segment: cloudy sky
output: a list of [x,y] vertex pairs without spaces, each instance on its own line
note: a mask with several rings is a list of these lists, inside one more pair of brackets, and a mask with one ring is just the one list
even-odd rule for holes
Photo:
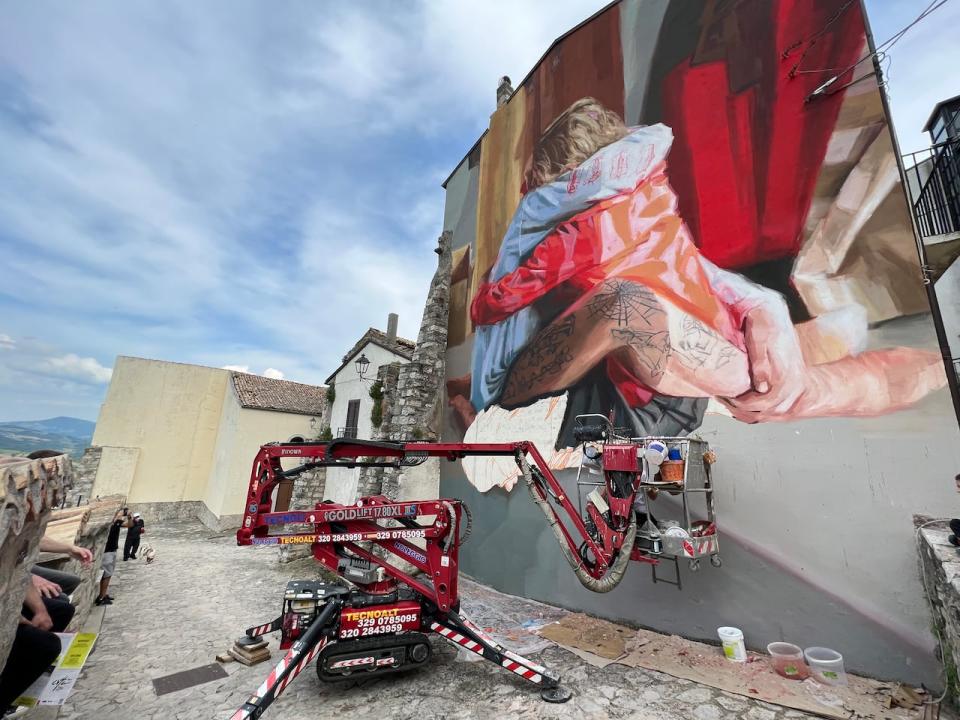
[[[500,74],[520,80],[553,39],[604,5],[586,0],[382,2],[137,1],[80,3],[0,0],[0,252],[4,281],[0,287],[0,421],[68,415],[95,420],[117,354],[238,368],[304,382],[320,384],[367,326],[384,327],[388,311],[399,312],[401,334],[414,338],[435,259],[432,250],[440,230],[443,196],[440,184],[486,127]],[[904,152],[926,146],[920,130],[935,100],[960,93],[955,73],[960,51],[950,35],[960,24],[960,2],[950,2],[892,48],[890,96]],[[916,16],[930,0],[870,0],[868,10],[877,40],[885,39]]]

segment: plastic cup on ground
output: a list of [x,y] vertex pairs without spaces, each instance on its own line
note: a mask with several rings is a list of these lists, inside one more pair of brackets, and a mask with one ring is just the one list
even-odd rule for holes
[[810,671],[804,659],[803,651],[799,646],[785,642],[774,642],[767,645],[767,650],[772,660],[773,669],[781,676],[792,680],[804,680],[810,676]]
[[823,647],[809,647],[804,650],[804,655],[813,677],[818,681],[827,685],[846,685],[847,681],[842,655],[837,651]]

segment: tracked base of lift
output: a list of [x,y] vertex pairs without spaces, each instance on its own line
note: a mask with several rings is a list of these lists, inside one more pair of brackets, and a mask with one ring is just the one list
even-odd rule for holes
[[544,701],[549,703],[560,704],[568,702],[572,696],[572,691],[561,685],[550,688],[545,688],[541,690],[541,697]]

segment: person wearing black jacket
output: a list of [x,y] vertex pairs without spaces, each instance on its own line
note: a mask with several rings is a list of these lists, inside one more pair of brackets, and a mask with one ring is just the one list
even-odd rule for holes
[[124,561],[131,559],[137,559],[137,552],[139,548],[141,535],[144,531],[144,522],[141,517],[140,513],[134,513],[132,522],[127,531],[124,548]]

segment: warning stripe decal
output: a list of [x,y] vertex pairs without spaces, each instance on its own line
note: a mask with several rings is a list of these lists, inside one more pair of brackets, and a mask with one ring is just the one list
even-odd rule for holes
[[299,661],[296,666],[281,682],[277,689],[275,696],[279,696],[286,688],[289,684],[316,656],[324,648],[328,640],[324,638]]
[[[506,656],[501,663],[504,668],[534,683],[541,683],[545,669],[501,648],[491,641],[491,645],[497,647],[500,652]],[[430,628],[449,641],[454,642],[467,648],[480,655],[484,652],[482,645],[436,622],[432,622]],[[465,623],[472,631],[476,632],[472,624]],[[485,640],[486,636],[482,633],[477,634]]]
[[483,650],[482,645],[436,622],[431,622],[431,629],[439,634],[443,637],[464,647],[478,654],[482,654]]
[[540,683],[542,680],[542,675],[510,659],[504,659],[501,664],[504,668],[529,680],[535,683]]
[[251,633],[248,633],[249,636],[260,636],[265,634],[271,631],[273,625],[272,623],[269,623],[253,628]]

